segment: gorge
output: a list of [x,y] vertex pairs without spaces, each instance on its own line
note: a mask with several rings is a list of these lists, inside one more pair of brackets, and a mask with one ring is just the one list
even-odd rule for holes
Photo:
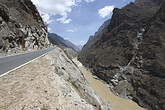
[[129,4],[121,9],[114,9],[112,17],[110,22],[108,26],[101,33],[91,44],[84,46],[78,57],[79,60],[87,67],[91,69],[92,73],[102,80],[104,80],[110,87],[112,91],[122,97],[130,98],[136,102],[140,105],[150,110],[163,110],[165,106],[165,93],[164,95],[165,85],[164,72],[165,64],[163,61],[165,53],[164,49],[165,47],[164,43],[165,27],[164,13],[165,9],[164,4],[164,0],[134,0],[136,1]]
[[[9,59],[8,55],[9,55],[13,65],[18,64],[20,60],[27,60],[23,55],[30,54],[30,51],[40,52],[47,48],[47,51],[37,57],[6,73],[0,76],[0,109],[5,110],[90,110],[165,110],[165,35],[165,0],[136,0],[128,4],[121,9],[117,8],[113,9],[112,17],[107,19],[94,34],[90,36],[88,41],[81,50],[82,44],[80,45],[80,49],[74,44],[68,40],[68,36],[77,31],[81,33],[78,34],[86,35],[85,32],[90,31],[97,25],[88,22],[84,23],[83,20],[88,19],[92,21],[89,16],[85,16],[78,18],[78,14],[74,17],[79,20],[78,24],[88,24],[89,26],[93,25],[93,27],[83,27],[83,34],[79,30],[81,28],[76,28],[74,23],[70,26],[68,22],[73,22],[69,17],[73,6],[78,7],[80,2],[87,3],[94,2],[98,2],[98,0],[64,0],[50,1],[55,5],[53,9],[61,9],[50,14],[56,13],[58,15],[51,20],[49,15],[45,17],[50,23],[48,24],[43,20],[46,14],[37,11],[42,7],[36,7],[33,0],[0,0],[0,63],[2,68],[5,67],[2,62],[6,63],[5,58]],[[68,34],[57,34],[51,30],[60,30],[60,29],[68,32]],[[63,5],[66,5],[68,10],[61,14],[63,18],[57,18],[60,14],[57,13],[64,10]],[[19,54],[21,58],[15,61],[13,57]],[[56,24],[53,28],[49,29],[49,25],[53,22]],[[95,8],[93,3],[91,3],[89,12]],[[67,29],[62,26],[57,26],[62,21],[61,25],[66,25]],[[44,4],[44,7],[51,9],[48,4]],[[77,13],[81,13],[81,10],[76,10]],[[11,67],[10,61],[8,66]],[[37,2],[43,2],[43,0]],[[84,42],[82,39],[80,42]]]

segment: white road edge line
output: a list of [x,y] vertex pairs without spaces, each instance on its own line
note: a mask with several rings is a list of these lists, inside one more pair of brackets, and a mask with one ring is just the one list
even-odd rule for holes
[[[51,49],[50,51],[49,51],[42,55],[31,60],[13,69],[9,71],[4,73],[5,74],[0,75],[0,77],[4,76],[15,70],[16,70],[32,62],[44,56],[48,53],[52,51]],[[53,50],[54,50],[54,49],[53,48]]]
[[0,59],[2,58],[13,57],[11,56],[23,55],[29,53],[36,52],[40,50],[36,50],[34,51],[29,51],[22,53],[14,54],[3,56],[0,57]]
[[[7,58],[7,57],[11,57],[11,56],[23,55],[28,53],[33,53],[33,52],[36,52],[41,50],[28,51],[23,53],[18,53],[18,54],[11,54],[11,55],[7,55],[7,56],[0,56],[0,60],[1,58]],[[45,50],[50,48],[46,48],[42,50]],[[50,47],[51,48],[51,47]]]

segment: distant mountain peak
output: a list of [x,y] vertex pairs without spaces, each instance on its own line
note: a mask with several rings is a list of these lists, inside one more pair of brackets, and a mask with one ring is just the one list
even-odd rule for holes
[[87,48],[85,47],[89,47],[90,44],[98,37],[99,37],[100,33],[107,27],[110,22],[110,19],[109,19],[105,21],[100,27],[97,31],[96,33],[95,31],[95,34],[90,36],[87,42],[83,47],[82,49]]
[[80,50],[78,47],[68,40],[63,38],[55,33],[48,33],[48,37],[51,43],[55,45],[59,45],[65,47],[66,48],[70,48],[77,52],[81,51]]

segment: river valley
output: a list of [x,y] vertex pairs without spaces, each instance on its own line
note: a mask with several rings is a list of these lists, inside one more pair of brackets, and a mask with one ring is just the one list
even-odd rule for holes
[[82,62],[79,62],[76,58],[72,60],[77,64],[79,68],[82,72],[84,76],[90,85],[92,89],[96,92],[96,94],[102,98],[107,101],[111,104],[113,110],[143,110],[145,109],[141,107],[136,103],[134,101],[125,99],[120,97],[113,94],[105,83],[99,80],[94,78],[91,72],[86,69],[81,63]]

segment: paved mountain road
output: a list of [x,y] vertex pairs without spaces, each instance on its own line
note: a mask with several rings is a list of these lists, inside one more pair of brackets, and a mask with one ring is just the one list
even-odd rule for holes
[[30,52],[16,55],[4,57],[0,58],[0,75],[1,75],[17,67],[30,61],[50,51],[54,49],[56,47],[51,47],[49,48],[37,51]]

